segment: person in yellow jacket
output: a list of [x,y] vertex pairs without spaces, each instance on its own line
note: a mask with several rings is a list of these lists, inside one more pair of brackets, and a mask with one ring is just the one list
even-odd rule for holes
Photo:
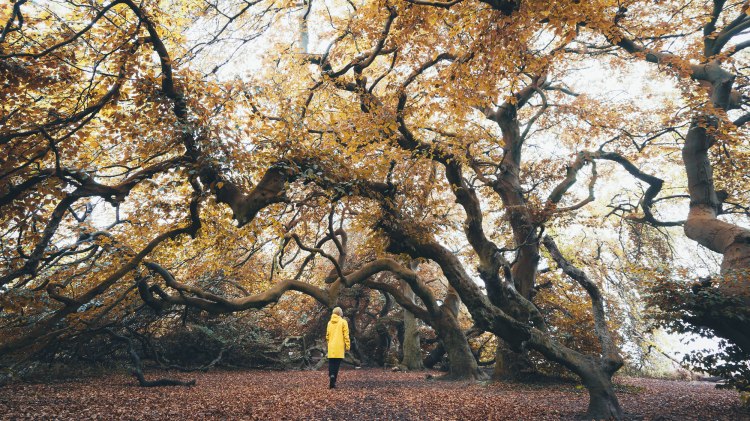
[[329,380],[330,378],[329,388],[335,388],[338,372],[346,351],[350,350],[350,341],[348,325],[347,321],[342,317],[343,313],[341,307],[336,307],[333,311],[330,321],[328,322],[326,336],[328,351],[327,355],[329,362]]

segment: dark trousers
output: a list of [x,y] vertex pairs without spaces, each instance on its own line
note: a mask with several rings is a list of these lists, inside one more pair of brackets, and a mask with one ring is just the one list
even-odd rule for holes
[[344,358],[328,358],[329,377],[330,381],[329,386],[331,388],[335,387],[336,381],[341,363]]

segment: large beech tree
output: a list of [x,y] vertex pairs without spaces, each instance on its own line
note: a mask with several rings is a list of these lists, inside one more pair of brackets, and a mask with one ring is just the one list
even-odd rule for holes
[[[658,29],[637,27],[638,15],[631,22],[629,9],[625,7],[613,18],[617,28],[606,38],[610,43],[634,58],[661,66],[664,72],[673,75],[683,84],[689,111],[684,117],[689,121],[682,148],[682,159],[687,180],[687,198],[689,202],[689,212],[683,224],[685,235],[711,251],[722,255],[721,278],[718,282],[719,291],[727,297],[739,297],[736,312],[747,314],[750,304],[750,230],[747,226],[747,205],[749,187],[746,172],[748,148],[746,125],[750,118],[747,99],[746,48],[750,46],[745,38],[750,22],[747,3],[718,0],[687,8],[679,13],[673,5],[665,5],[663,13],[675,13],[677,25],[694,18],[703,25],[681,34],[674,24]],[[694,323],[705,325],[742,348],[746,352],[750,352],[750,333],[741,318],[731,320],[704,315],[694,319]],[[688,48],[668,47],[664,39],[676,37],[691,41]],[[656,178],[651,185],[655,196],[662,187],[662,180]],[[723,214],[738,212],[745,218],[719,218]],[[714,176],[716,164],[721,177],[718,181],[723,188],[718,191]],[[718,149],[723,149],[724,159],[718,159]],[[651,219],[649,223],[660,226],[664,223]]]
[[[721,2],[707,4],[616,2],[469,1],[275,2],[220,1],[41,3],[19,0],[1,11],[0,62],[2,109],[0,116],[0,240],[3,353],[38,347],[127,312],[140,301],[157,310],[180,305],[220,314],[263,308],[296,290],[331,308],[336,305],[342,290],[359,284],[391,295],[403,308],[433,328],[449,356],[452,378],[483,378],[458,319],[463,304],[478,328],[496,334],[515,353],[534,351],[578,375],[591,395],[587,415],[597,418],[623,417],[610,378],[624,364],[607,319],[608,303],[597,280],[558,247],[570,226],[588,224],[598,185],[613,185],[613,173],[630,176],[637,187],[621,186],[615,194],[636,195],[636,204],[617,205],[612,212],[630,223],[684,227],[687,236],[723,256],[721,290],[741,297],[747,310],[748,212],[728,221],[718,218],[728,204],[746,211],[748,179],[738,168],[747,160],[746,115],[728,118],[745,104],[742,52],[748,42],[734,41],[750,25],[745,4]],[[584,64],[619,63],[622,57],[655,63],[671,75],[686,99],[658,105],[613,102],[606,92],[572,90]],[[541,260],[576,282],[588,297],[598,350],[589,353],[565,345],[535,300]],[[664,212],[680,205],[681,194],[661,195],[665,182],[653,165],[679,169],[688,179],[689,214],[685,222],[661,218]],[[698,320],[746,350],[748,331],[730,320]],[[437,265],[449,287],[438,291],[419,274],[415,261]],[[681,164],[657,141],[667,136],[683,136]],[[686,130],[679,119],[660,118],[686,104],[690,114]],[[497,371],[507,371],[515,354],[500,352]],[[719,174],[725,190],[717,191],[712,172]],[[667,25],[654,25],[662,16],[673,16]],[[393,275],[390,282],[376,277],[382,271]],[[692,21],[709,22],[696,33]],[[716,168],[719,147],[726,156]]]

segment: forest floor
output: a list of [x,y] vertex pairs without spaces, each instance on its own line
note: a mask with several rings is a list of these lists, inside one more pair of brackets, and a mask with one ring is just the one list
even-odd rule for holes
[[[145,420],[185,419],[248,419],[281,420],[304,419],[327,420],[539,420],[576,419],[584,413],[588,400],[586,391],[573,383],[551,383],[523,384],[506,382],[490,383],[447,382],[426,379],[428,374],[439,376],[436,372],[393,372],[380,369],[342,369],[336,389],[327,389],[327,371],[214,371],[207,373],[146,373],[149,380],[165,374],[185,380],[197,379],[197,386],[140,388],[135,379],[123,374],[35,384],[17,383],[0,388],[0,419],[122,419]],[[628,419],[647,420],[750,420],[750,413],[741,411],[737,392],[717,389],[709,383],[621,377],[617,381],[618,396]]]

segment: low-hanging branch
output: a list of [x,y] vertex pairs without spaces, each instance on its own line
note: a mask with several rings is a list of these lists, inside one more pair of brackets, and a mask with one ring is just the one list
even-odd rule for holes
[[[101,197],[115,205],[121,203],[130,192],[144,180],[149,179],[158,174],[180,166],[185,163],[185,159],[181,157],[175,157],[145,168],[132,175],[116,185],[111,186],[97,182],[93,177],[83,171],[66,170],[58,176],[68,177],[71,185],[76,187],[74,191],[66,195],[57,205],[52,213],[40,239],[22,266],[0,277],[0,286],[5,285],[25,275],[31,276],[22,283],[28,283],[36,274],[40,263],[44,258],[50,242],[57,230],[65,215],[73,204],[82,198],[93,197]],[[8,194],[20,194],[15,191]]]
[[195,190],[189,206],[189,224],[176,227],[153,238],[142,250],[135,254],[117,269],[103,280],[74,298],[61,296],[57,290],[53,291],[58,295],[57,300],[65,303],[64,307],[37,321],[32,328],[22,336],[13,340],[0,345],[0,354],[22,349],[34,343],[45,343],[52,340],[64,332],[66,328],[56,329],[56,325],[67,316],[78,311],[81,306],[104,293],[125,276],[140,265],[145,258],[161,244],[166,241],[178,238],[183,235],[195,236],[201,225],[199,212],[200,200],[200,190]]
[[127,345],[127,349],[133,365],[132,375],[136,377],[141,387],[179,386],[193,386],[196,384],[196,380],[184,381],[164,378],[155,380],[146,380],[143,371],[142,362],[135,349],[135,347],[131,338],[116,333],[111,329],[106,329],[106,332],[115,339],[124,343]]
[[169,288],[176,290],[179,294],[173,295],[169,294],[157,285],[148,285],[145,279],[141,279],[138,286],[139,293],[144,301],[151,306],[160,310],[169,305],[185,305],[207,311],[216,314],[236,312],[245,310],[262,308],[278,301],[280,297],[288,291],[298,291],[306,294],[314,298],[327,307],[331,304],[328,292],[303,281],[292,279],[287,279],[279,282],[264,292],[238,298],[228,298],[208,292],[202,288],[178,282],[170,272],[155,262],[145,262],[144,265],[161,277]]

